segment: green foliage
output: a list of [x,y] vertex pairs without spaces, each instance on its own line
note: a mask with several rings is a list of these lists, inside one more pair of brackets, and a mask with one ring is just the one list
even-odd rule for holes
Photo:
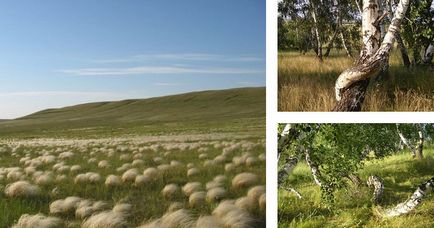
[[409,9],[406,14],[406,18],[403,22],[402,36],[407,43],[410,49],[413,49],[413,55],[415,63],[420,63],[421,60],[420,55],[420,48],[425,50],[428,46],[434,39],[434,10],[431,6],[432,0],[418,0],[416,1],[412,1]]
[[293,193],[282,190],[278,191],[278,203],[279,227],[373,227],[433,227],[434,223],[432,219],[434,204],[434,194],[427,194],[414,213],[389,219],[382,219],[378,217],[377,211],[383,209],[392,207],[406,200],[422,182],[432,178],[434,163],[434,151],[432,147],[425,150],[426,157],[423,161],[414,160],[408,151],[404,151],[379,159],[372,159],[366,162],[356,173],[362,180],[366,180],[370,175],[378,175],[384,180],[385,190],[381,207],[376,207],[371,203],[372,192],[367,186],[357,187],[351,185],[344,189],[338,189],[335,193],[335,206],[331,208],[321,203],[321,189],[314,184],[309,169],[305,163],[298,164],[289,178],[293,188],[297,189],[304,198],[299,200]]
[[363,164],[370,154],[376,158],[381,158],[389,155],[396,151],[399,140],[394,124],[291,124],[291,131],[294,136],[288,143],[280,146],[279,150],[287,156],[297,157],[302,158],[306,152],[309,152],[312,162],[318,166],[320,172],[318,177],[323,184],[322,186],[323,198],[331,202],[333,201],[333,195],[336,189],[340,189],[346,186],[346,177],[350,174],[356,172]]

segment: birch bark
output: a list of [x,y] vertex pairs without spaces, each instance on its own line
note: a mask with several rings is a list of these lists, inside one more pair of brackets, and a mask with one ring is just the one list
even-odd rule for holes
[[[335,89],[337,103],[332,111],[360,111],[365,97],[366,90],[368,86],[370,78],[376,76],[381,70],[387,59],[393,44],[396,32],[398,32],[403,18],[410,2],[410,0],[400,0],[397,7],[393,18],[386,34],[379,48],[372,55],[366,50],[374,50],[376,45],[371,43],[371,39],[364,35],[365,47],[356,66],[350,68],[346,70],[336,79]],[[366,8],[370,9],[374,7],[368,4],[367,8],[364,4],[364,11]],[[369,26],[365,24],[364,28],[368,28]],[[371,2],[373,1],[366,0],[364,2]],[[379,22],[380,17],[375,21]],[[370,15],[367,12],[366,15]]]

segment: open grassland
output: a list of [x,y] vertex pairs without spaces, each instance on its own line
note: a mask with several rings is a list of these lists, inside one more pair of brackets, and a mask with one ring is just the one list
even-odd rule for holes
[[[354,60],[349,58],[343,53],[334,53],[329,57],[324,59],[324,63],[319,63],[314,54],[310,53],[304,55],[294,52],[280,52],[278,59],[278,109],[281,111],[331,111],[335,104],[334,84],[337,78],[343,71],[353,65]],[[389,76],[382,79],[373,80],[368,90],[365,102],[362,111],[434,111],[434,71],[428,67],[413,67],[408,69],[404,67],[399,53],[393,52],[390,58]]]
[[368,187],[356,188],[350,183],[348,189],[337,191],[335,205],[331,207],[321,202],[321,195],[319,187],[315,185],[308,166],[304,163],[298,163],[287,182],[301,193],[304,199],[299,199],[292,193],[279,189],[278,208],[279,212],[279,227],[428,227],[434,227],[434,194],[430,194],[424,197],[421,205],[408,215],[388,219],[384,219],[379,215],[383,209],[393,207],[409,198],[421,183],[430,179],[434,173],[434,148],[424,150],[424,159],[420,161],[413,159],[409,151],[405,151],[380,160],[372,160],[366,163],[364,167],[358,173],[362,180],[366,180],[371,175],[377,175],[383,179],[385,188],[380,206],[376,207],[371,203],[372,191]]
[[[202,135],[197,137],[192,136],[137,138],[131,139],[123,138],[100,140],[55,140],[51,139],[2,141],[0,164],[0,227],[10,227],[24,214],[41,214],[60,218],[58,227],[65,225],[72,227],[133,227],[147,224],[151,227],[190,227],[216,224],[228,227],[265,227],[265,143],[263,139],[234,137],[226,138]],[[107,222],[109,217],[114,217],[116,221]],[[94,222],[99,217],[103,217],[102,221]]]
[[87,228],[144,227],[265,227],[265,209],[266,205],[265,184],[265,88],[246,88],[218,91],[197,92],[157,98],[112,102],[93,103],[42,111],[19,119],[2,121],[0,125],[0,227],[83,227]]
[[257,88],[240,88],[224,90],[205,91],[145,99],[126,100],[122,101],[91,103],[55,109],[44,110],[18,119],[7,121],[0,121],[0,137],[6,138],[53,137],[95,138],[116,136],[135,135],[159,135],[195,133],[240,132],[265,133],[265,87]]

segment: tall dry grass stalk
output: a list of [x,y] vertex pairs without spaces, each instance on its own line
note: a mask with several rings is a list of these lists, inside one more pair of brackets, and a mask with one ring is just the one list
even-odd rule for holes
[[[324,63],[319,63],[313,54],[302,55],[294,52],[285,52],[279,53],[278,64],[278,107],[279,111],[331,111],[335,104],[334,83],[340,73],[349,67],[353,64],[353,60],[340,53],[335,53],[328,58],[324,59]],[[363,107],[363,111],[434,111],[434,73],[432,69],[421,67],[414,67],[407,69],[403,66],[400,58],[399,53],[393,52],[390,58],[390,64],[389,75],[385,78],[371,81]]]

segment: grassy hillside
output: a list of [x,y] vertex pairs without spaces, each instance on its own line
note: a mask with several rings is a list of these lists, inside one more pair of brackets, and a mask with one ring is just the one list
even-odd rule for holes
[[359,175],[364,181],[371,175],[377,175],[383,179],[385,189],[382,200],[381,207],[376,207],[371,203],[372,191],[366,187],[358,189],[350,185],[346,190],[339,191],[336,195],[336,203],[334,207],[329,207],[321,203],[321,195],[320,188],[314,184],[312,176],[307,165],[301,162],[293,171],[288,181],[292,186],[300,192],[304,199],[298,199],[294,194],[279,189],[279,199],[278,203],[279,215],[279,227],[434,227],[434,195],[432,192],[425,197],[420,205],[410,214],[390,219],[384,219],[378,216],[378,211],[392,207],[408,199],[411,195],[421,183],[432,178],[434,171],[434,148],[424,149],[424,159],[420,161],[411,158],[410,152],[406,151],[380,160],[374,160],[366,163],[363,169],[359,170]]
[[265,88],[242,88],[222,90],[195,92],[183,94],[145,99],[126,100],[120,101],[91,103],[55,109],[48,109],[14,120],[0,122],[0,137],[15,137],[19,136],[32,137],[44,136],[81,135],[97,134],[136,133],[176,133],[177,131],[190,132],[237,131],[261,130],[265,129]]

